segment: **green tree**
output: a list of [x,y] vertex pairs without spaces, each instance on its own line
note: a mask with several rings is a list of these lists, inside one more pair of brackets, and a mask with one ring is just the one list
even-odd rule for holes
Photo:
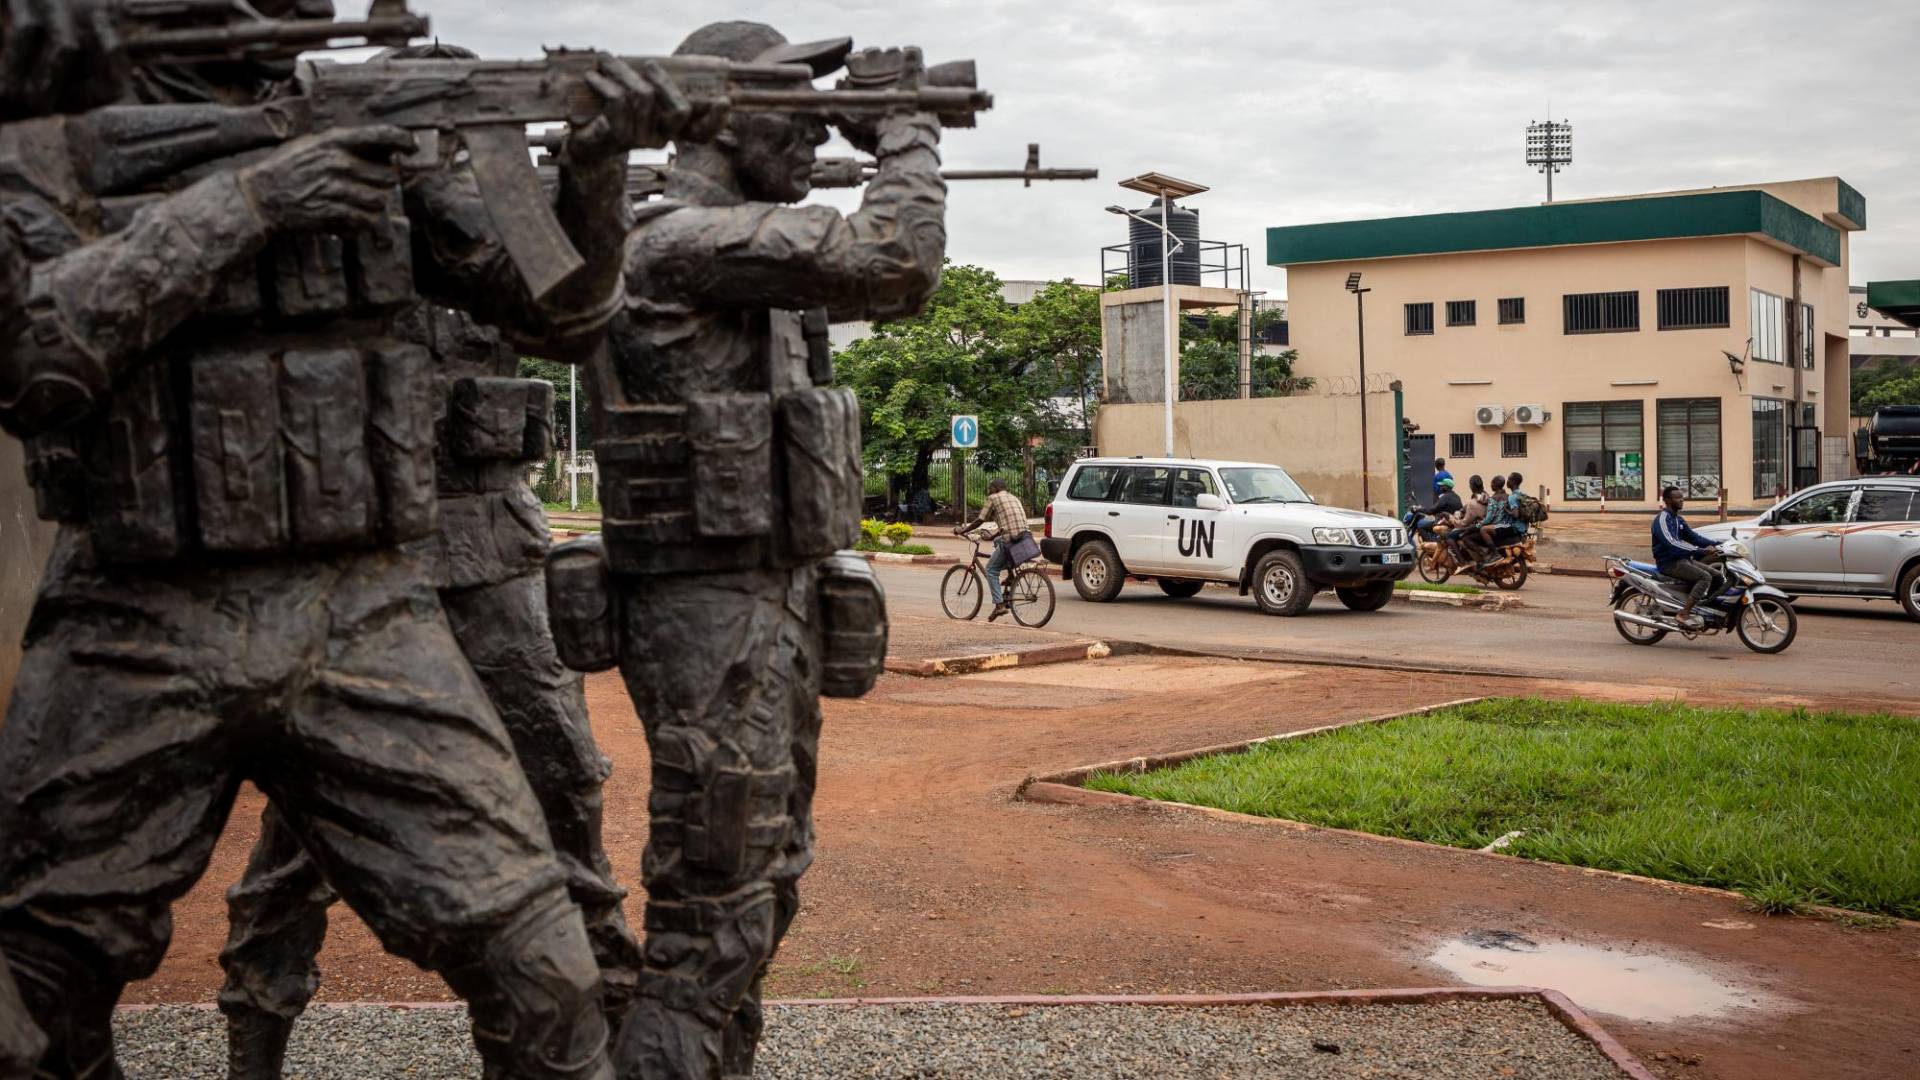
[[1055,433],[1066,422],[1050,404],[1053,397],[1087,392],[1098,373],[1098,292],[1058,282],[1018,309],[1004,301],[998,276],[982,268],[948,263],[938,290],[920,315],[874,325],[872,334],[842,349],[835,360],[838,382],[854,391],[862,408],[866,460],[892,474],[907,474],[913,487],[929,486],[933,453],[948,442],[950,416],[971,413],[980,417],[979,466],[987,470],[1015,468],[1030,435]]
[[[1239,398],[1239,324],[1237,314],[1206,313],[1201,319],[1181,320],[1180,395],[1182,400],[1223,400]],[[1277,354],[1265,354],[1256,350],[1251,360],[1251,395],[1255,397],[1286,396],[1312,387],[1313,379],[1292,374],[1298,351],[1290,349]],[[1256,339],[1266,328],[1281,319],[1280,311],[1256,311],[1252,330]]]
[[1857,416],[1868,415],[1881,406],[1898,405],[1920,405],[1920,366],[1898,362],[1897,358],[1884,358],[1879,363],[1856,370],[1851,375],[1851,413]]

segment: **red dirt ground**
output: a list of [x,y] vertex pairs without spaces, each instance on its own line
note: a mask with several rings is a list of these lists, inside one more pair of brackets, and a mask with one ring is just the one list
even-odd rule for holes
[[[1202,746],[1492,692],[1634,697],[1634,688],[1402,674],[1381,671],[1136,658],[945,681],[890,676],[865,700],[828,703],[818,808],[819,856],[804,884],[805,905],[776,966],[770,993],[786,997],[920,994],[1249,992],[1444,984],[1446,976],[1422,961],[1438,941],[1481,926],[1683,955],[1781,1004],[1741,1019],[1659,1025],[1598,1018],[1656,1071],[1679,1078],[1920,1076],[1920,928],[1856,929],[1819,918],[1764,918],[1725,898],[1693,895],[1546,866],[1322,833],[1301,833],[1174,812],[1042,806],[1012,800],[1022,777],[1087,763]],[[203,883],[176,906],[176,941],[159,975],[130,989],[126,1002],[210,1002],[221,978],[216,959],[226,929],[221,893],[240,872],[262,801],[247,791]],[[645,743],[617,677],[590,678],[588,699],[602,745],[617,766],[607,793],[607,843],[617,871],[631,880],[645,839]],[[449,997],[439,979],[385,955],[355,918],[338,908],[323,961],[325,1000],[437,1000]],[[1058,669],[1062,686],[1019,682]],[[1732,921],[1753,928],[1726,930],[1702,924]]]

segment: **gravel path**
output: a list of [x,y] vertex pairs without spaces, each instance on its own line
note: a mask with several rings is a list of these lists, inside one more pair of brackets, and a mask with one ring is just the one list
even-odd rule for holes
[[[1141,1006],[792,1006],[771,1008],[757,1075],[763,1080],[962,1080],[1252,1080],[1256,1078],[1448,1078],[1452,1080],[1618,1080],[1619,1072],[1532,1001],[1493,1001],[1427,1005],[1170,1008]],[[364,1006],[315,1008],[298,1026],[287,1064],[286,1080],[474,1080],[479,1074],[463,1011],[406,1011]],[[222,1080],[223,1019],[213,1010],[170,1007],[121,1015],[118,1042],[127,1080]]]

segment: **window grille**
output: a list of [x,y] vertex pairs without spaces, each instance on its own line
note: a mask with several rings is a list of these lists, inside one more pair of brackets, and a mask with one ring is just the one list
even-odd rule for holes
[[1405,334],[1409,336],[1420,335],[1431,335],[1434,331],[1434,305],[1430,302],[1425,303],[1410,303],[1405,305]]
[[1471,433],[1451,434],[1449,458],[1471,459],[1474,455],[1475,436]]
[[1730,314],[1729,288],[1725,286],[1661,289],[1657,291],[1658,330],[1678,330],[1728,327]]
[[1513,297],[1498,299],[1498,311],[1499,323],[1503,325],[1521,324],[1525,322],[1525,297]]
[[1636,290],[1604,293],[1568,294],[1563,297],[1564,334],[1630,332],[1639,330],[1639,295]]
[[1473,300],[1464,300],[1460,301],[1448,301],[1446,306],[1447,320],[1447,325],[1451,327],[1460,326],[1471,326],[1476,324],[1476,310],[1477,302]]
[[1508,432],[1502,433],[1501,440],[1502,458],[1524,458],[1528,455],[1527,445],[1528,432]]

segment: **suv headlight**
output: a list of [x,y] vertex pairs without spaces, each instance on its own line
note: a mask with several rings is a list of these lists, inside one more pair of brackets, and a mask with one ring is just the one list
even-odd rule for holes
[[1319,544],[1351,546],[1352,542],[1349,531],[1341,528],[1314,528],[1313,533],[1315,542]]

